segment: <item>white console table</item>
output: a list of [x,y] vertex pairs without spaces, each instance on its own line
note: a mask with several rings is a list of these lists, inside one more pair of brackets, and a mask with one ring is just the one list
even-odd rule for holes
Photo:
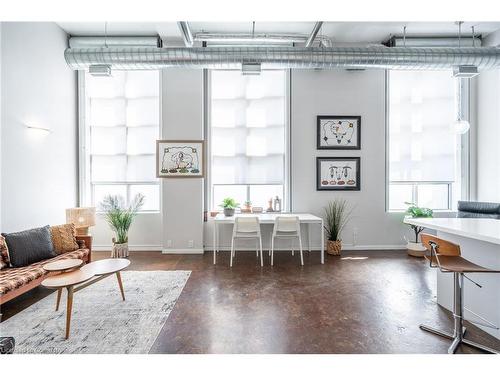
[[[437,237],[441,238],[460,245],[462,256],[474,263],[492,269],[500,270],[500,220],[481,218],[439,218],[419,219],[405,218],[404,222],[437,231]],[[465,290],[464,295],[465,307],[484,317],[496,325],[500,327],[500,274],[486,274],[474,273],[469,276],[483,287],[479,288],[469,282],[465,281]],[[449,273],[444,273],[437,271],[437,303],[449,310],[452,310],[453,290],[453,275]],[[500,330],[479,326],[479,328],[500,339]],[[478,320],[466,311],[465,318]]]
[[251,216],[258,216],[261,225],[274,225],[277,216],[297,216],[301,224],[307,224],[308,228],[308,249],[311,250],[311,243],[310,238],[311,230],[311,225],[320,225],[321,231],[321,237],[320,241],[321,245],[321,264],[324,264],[324,231],[323,220],[322,218],[311,214],[305,213],[264,213],[260,214],[235,214],[235,216],[227,217],[222,214],[218,214],[214,219],[213,232],[213,261],[216,265],[216,253],[218,252],[219,244],[219,228],[223,225],[234,225],[235,217],[242,216],[246,217]]

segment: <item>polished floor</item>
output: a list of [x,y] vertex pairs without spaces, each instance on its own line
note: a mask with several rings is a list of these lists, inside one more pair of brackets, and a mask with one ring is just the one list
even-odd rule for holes
[[[265,267],[261,268],[254,252],[238,252],[232,269],[229,268],[229,252],[220,252],[218,265],[213,267],[211,253],[203,255],[163,255],[151,252],[137,252],[130,255],[131,270],[191,270],[192,274],[174,309],[151,349],[151,353],[446,353],[450,341],[421,331],[418,326],[420,322],[452,330],[451,315],[436,304],[435,271],[430,269],[423,260],[409,257],[401,251],[350,252],[338,257],[327,256],[324,266],[319,263],[319,252],[305,253],[303,268],[299,264],[299,257],[286,252],[275,254],[275,266],[271,268],[267,255]],[[4,320],[50,293],[41,287],[1,306]],[[469,325],[466,337],[500,350],[500,341]],[[463,346],[458,353],[480,353],[474,349]],[[108,253],[94,253],[94,259],[108,257]]]

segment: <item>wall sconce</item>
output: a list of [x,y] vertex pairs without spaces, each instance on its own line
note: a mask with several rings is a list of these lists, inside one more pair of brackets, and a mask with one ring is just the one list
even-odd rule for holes
[[26,125],[26,128],[35,131],[48,134],[52,132],[51,129],[44,127],[36,125]]

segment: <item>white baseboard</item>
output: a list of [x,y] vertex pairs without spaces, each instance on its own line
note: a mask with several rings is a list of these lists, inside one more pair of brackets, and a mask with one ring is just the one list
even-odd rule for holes
[[[129,245],[129,250],[132,251],[162,251],[163,247],[160,245]],[[92,245],[92,251],[111,251],[112,247],[108,245]]]
[[[342,250],[350,251],[351,250],[368,250],[372,251],[393,250],[406,250],[406,244],[396,245],[360,245],[342,244]],[[230,251],[230,246],[220,246],[218,251]],[[275,251],[289,251],[292,249],[289,247],[285,248],[275,248]],[[238,251],[254,251],[255,247],[253,248],[239,248]],[[320,251],[320,246],[312,246],[310,251]],[[213,246],[205,246],[205,252],[213,251]],[[303,248],[304,252],[309,250],[306,245]],[[268,251],[269,249],[268,247],[264,247],[263,250]],[[297,250],[296,246],[293,250]]]
[[162,249],[162,254],[202,254],[204,253],[204,249],[186,248],[188,249]]
[[[207,246],[203,249],[185,248],[187,249],[166,249],[159,245],[134,245],[129,247],[129,251],[158,251],[164,254],[203,254],[205,250],[207,252],[213,251],[213,246]],[[406,250],[406,244],[396,245],[358,245],[344,244],[341,249],[346,251],[355,250],[368,250],[372,251],[391,250]],[[111,246],[107,245],[93,245],[91,250],[96,252],[107,251],[111,251]],[[223,246],[219,247],[219,251],[230,251],[230,246]],[[276,251],[290,251],[291,247],[286,247],[284,248],[275,248]],[[311,247],[311,251],[320,251],[320,247],[318,246]],[[256,248],[249,248],[241,249],[240,247],[239,251],[252,251]],[[308,247],[304,247],[304,251],[308,251]],[[270,249],[265,247],[264,250],[268,251]]]
[[352,245],[346,244],[342,246],[342,250],[368,250],[372,251],[393,250],[406,250],[406,244],[396,245]]

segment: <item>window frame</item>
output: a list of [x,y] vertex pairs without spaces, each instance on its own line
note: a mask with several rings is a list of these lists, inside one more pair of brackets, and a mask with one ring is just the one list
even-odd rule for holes
[[[385,136],[385,211],[389,213],[397,213],[404,212],[404,209],[390,209],[389,204],[390,184],[407,184],[414,185],[413,190],[413,197],[415,197],[415,191],[419,184],[425,185],[432,184],[448,184],[448,209],[432,209],[436,212],[455,212],[453,198],[453,190],[449,181],[421,181],[417,182],[413,181],[395,181],[391,182],[389,179],[390,171],[390,149],[389,145],[390,119],[390,69],[385,69],[385,128],[384,126]],[[460,175],[461,193],[457,200],[470,199],[470,139],[473,126],[471,118],[471,89],[470,80],[465,80],[460,93],[462,99],[461,101],[462,105],[460,109],[462,118],[467,120],[471,125],[471,129],[466,133],[461,135],[460,146]]]
[[[284,128],[285,132],[284,159],[284,179],[283,184],[243,184],[239,183],[235,184],[216,184],[219,185],[231,185],[246,186],[247,198],[248,199],[251,186],[260,185],[270,185],[283,186],[282,211],[286,212],[291,210],[291,195],[290,191],[291,175],[290,163],[291,145],[291,132],[290,125],[291,121],[290,108],[291,69],[264,69],[267,70],[274,70],[283,71],[285,75],[285,121]],[[205,108],[204,112],[206,128],[205,137],[207,141],[206,153],[207,161],[207,173],[205,189],[205,202],[208,202],[204,210],[211,211],[217,210],[218,203],[214,201],[214,185],[211,178],[212,160],[211,139],[212,135],[211,118],[211,98],[212,76],[211,72],[214,70],[221,71],[240,71],[237,69],[207,69],[204,75]]]
[[[95,182],[91,181],[90,135],[90,126],[87,126],[88,114],[86,95],[86,90],[85,71],[79,70],[77,76],[78,106],[78,202],[79,206],[95,206],[97,214],[101,212],[96,202],[94,202],[94,185],[125,185],[127,193],[125,200],[129,203],[130,187],[133,185],[158,185],[159,205],[158,210],[140,210],[137,214],[161,214],[163,205],[162,202],[162,184],[160,180],[152,181],[97,181]],[[162,136],[162,79],[163,73],[160,69],[158,73],[159,94],[158,98],[159,102],[159,117],[158,134],[160,140]],[[156,156],[156,150],[154,154]]]

